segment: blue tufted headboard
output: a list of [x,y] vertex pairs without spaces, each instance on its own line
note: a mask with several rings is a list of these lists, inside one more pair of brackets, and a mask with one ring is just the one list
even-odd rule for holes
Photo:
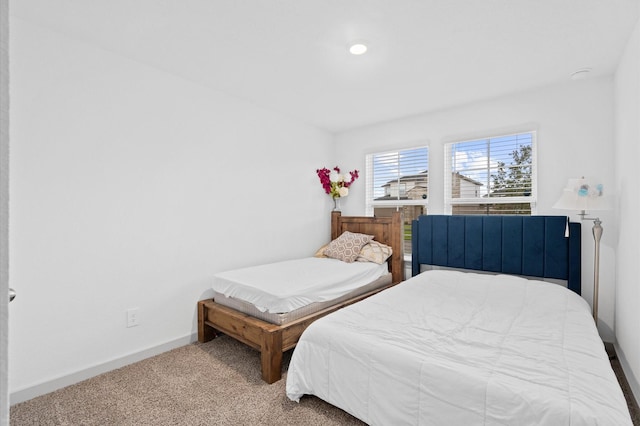
[[412,222],[412,275],[418,275],[422,264],[554,279],[567,280],[569,289],[581,294],[581,234],[580,223],[569,223],[569,237],[565,237],[567,222],[567,216],[511,216],[503,215],[474,216],[423,215]]

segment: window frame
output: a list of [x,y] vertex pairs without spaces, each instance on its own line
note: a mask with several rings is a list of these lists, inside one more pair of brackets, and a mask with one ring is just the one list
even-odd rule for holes
[[[537,215],[537,130],[528,128],[515,131],[498,133],[498,132],[483,136],[466,138],[444,143],[444,214],[453,215],[453,206],[460,205],[472,205],[519,204],[526,203],[530,204],[531,215]],[[493,139],[497,139],[520,135],[531,134],[531,195],[527,196],[503,197],[469,197],[453,198],[452,174],[454,174],[452,156],[452,147],[457,144],[471,143],[485,140],[490,142]],[[488,162],[486,172],[491,176],[491,168]]]
[[[428,212],[429,197],[431,184],[431,180],[429,176],[430,162],[429,153],[430,149],[429,144],[426,142],[419,142],[409,147],[397,148],[381,151],[370,152],[365,155],[365,180],[366,186],[365,193],[365,210],[367,215],[373,216],[376,208],[387,209],[403,210],[407,207],[416,206],[420,208],[421,214]],[[378,156],[391,155],[396,154],[399,160],[401,153],[420,149],[424,149],[426,153],[426,198],[414,199],[400,199],[400,189],[398,189],[398,198],[391,200],[375,200],[374,163],[374,158]],[[412,258],[410,242],[406,246],[407,230],[410,233],[411,226],[407,217],[403,217],[403,225],[405,234],[402,236],[405,241],[404,261],[410,263]],[[403,176],[400,173],[401,166],[399,162],[396,178],[399,186]],[[412,175],[410,174],[403,177],[419,175],[421,171]],[[385,184],[393,181],[393,179],[385,181]],[[404,192],[406,192],[406,185]]]
[[[365,158],[366,170],[365,176],[366,190],[365,199],[366,205],[365,210],[367,215],[373,215],[375,207],[389,208],[394,207],[400,208],[407,205],[423,206],[428,209],[431,180],[429,177],[429,147],[428,143],[424,142],[409,147],[370,152],[366,154]],[[419,149],[426,149],[427,171],[427,198],[414,200],[409,199],[377,200],[374,199],[374,166],[373,161],[375,156],[382,155],[387,155],[397,153],[399,157],[402,152],[415,150]],[[397,179],[399,184],[402,177],[398,172]]]

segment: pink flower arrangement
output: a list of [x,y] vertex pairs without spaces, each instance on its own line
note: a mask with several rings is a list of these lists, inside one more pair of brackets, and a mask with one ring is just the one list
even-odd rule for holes
[[328,194],[334,199],[348,196],[348,189],[351,185],[359,176],[358,170],[350,171],[348,176],[340,173],[340,168],[336,166],[332,171],[326,168],[317,169],[316,172],[325,191]]

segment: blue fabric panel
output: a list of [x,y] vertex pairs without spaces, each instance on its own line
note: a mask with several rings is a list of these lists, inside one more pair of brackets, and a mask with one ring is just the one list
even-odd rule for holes
[[540,216],[533,216],[522,222],[522,246],[523,250],[522,265],[522,275],[542,277],[546,276],[545,273],[544,254],[545,250],[545,218]]
[[482,231],[483,237],[483,255],[482,253],[483,265],[482,270],[494,272],[502,272],[502,252],[503,248],[502,241],[502,218],[498,216],[485,216],[483,219],[483,227]]
[[547,217],[545,220],[545,245],[544,254],[545,276],[550,278],[565,279],[568,275],[569,261],[568,263],[569,249],[565,233],[567,222],[564,218]]
[[569,250],[569,255],[568,288],[581,295],[581,223],[570,223]]
[[483,269],[483,216],[467,216],[465,220],[465,268],[470,269],[479,270]]
[[502,216],[502,265],[501,272],[509,274],[522,274],[523,256],[523,231],[523,222],[521,216]]
[[433,216],[432,227],[432,259],[434,265],[444,266],[448,266],[448,224],[450,216]]
[[419,232],[414,233],[411,235],[418,237],[418,252],[419,264],[433,264],[432,247],[433,236],[432,233],[432,221],[430,216],[420,216],[418,219]]
[[[412,248],[412,277],[420,273],[420,250],[418,242],[421,240],[417,237],[413,237],[411,242]],[[419,220],[412,220],[412,236],[419,236]]]
[[448,256],[447,265],[451,267],[465,268],[465,217],[461,216],[451,216],[448,222],[448,234],[447,238]]

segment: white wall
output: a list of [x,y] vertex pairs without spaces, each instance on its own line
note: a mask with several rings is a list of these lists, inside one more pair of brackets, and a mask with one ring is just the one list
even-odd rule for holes
[[9,260],[8,249],[9,245],[8,232],[9,223],[8,219],[9,205],[8,201],[9,181],[9,87],[9,44],[8,40],[9,30],[8,10],[9,10],[8,0],[0,0],[0,426],[9,425],[8,372],[8,295],[9,287],[8,272]]
[[[279,259],[310,255],[329,238],[330,200],[323,192],[314,170],[334,162],[333,135],[192,83],[13,18],[11,22],[11,131],[10,282],[20,295],[10,307],[10,388],[13,403],[66,383],[66,377],[79,380],[122,357],[162,345],[178,345],[191,341],[196,331],[196,302],[208,295],[212,274],[222,270]],[[125,310],[138,306],[141,326],[125,328]]]
[[628,43],[615,76],[615,160],[614,165],[617,191],[619,195],[616,213],[619,224],[616,290],[616,310],[615,314],[617,345],[617,352],[636,399],[640,401],[640,265],[640,226],[638,222],[638,213],[640,209],[640,180],[637,167],[640,162],[640,20]]
[[[426,142],[429,146],[430,165],[429,212],[436,214],[444,212],[444,143],[454,140],[472,138],[523,130],[537,129],[538,191],[537,214],[561,215],[570,214],[573,220],[578,221],[579,217],[571,212],[551,209],[569,178],[584,176],[602,182],[606,188],[613,188],[613,83],[610,77],[561,84],[494,100],[371,126],[343,133],[336,137],[339,161],[364,170],[366,153],[413,146]],[[599,331],[605,341],[613,341],[615,272],[616,216],[613,212],[599,212],[604,230],[601,245],[599,317]],[[583,251],[582,292],[585,299],[591,303],[593,288],[593,238],[591,234],[592,221],[584,221],[582,227]],[[343,205],[345,214],[363,214],[365,200],[364,188],[358,187]]]

